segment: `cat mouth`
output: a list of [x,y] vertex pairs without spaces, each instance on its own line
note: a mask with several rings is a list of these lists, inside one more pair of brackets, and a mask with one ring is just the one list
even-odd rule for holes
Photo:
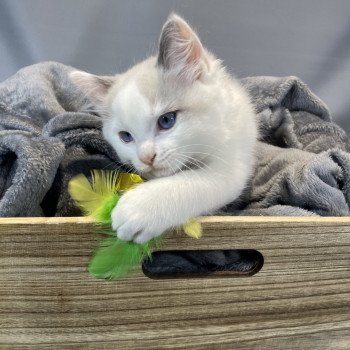
[[173,174],[174,173],[170,168],[155,166],[150,166],[146,169],[139,169],[139,171],[142,175],[143,178],[150,179],[155,178],[168,176]]
[[151,171],[153,175],[157,177],[161,177],[173,175],[184,171],[190,171],[199,168],[199,165],[195,163],[191,162],[186,162],[181,165],[182,166],[170,167],[151,167]]
[[165,177],[173,175],[183,170],[181,169],[176,169],[173,167],[166,167],[154,166],[150,166],[148,170],[144,172],[144,175],[148,178],[154,178]]
[[156,167],[158,168],[152,167],[151,169],[151,173],[156,177],[162,177],[171,175],[175,173],[172,169],[168,168],[164,168],[163,166],[162,168]]
[[193,170],[199,168],[199,165],[193,162],[188,162],[184,163],[180,166],[167,167],[157,166],[152,165],[146,170],[142,172],[144,177],[149,178],[154,178],[170,176],[184,171],[188,171]]

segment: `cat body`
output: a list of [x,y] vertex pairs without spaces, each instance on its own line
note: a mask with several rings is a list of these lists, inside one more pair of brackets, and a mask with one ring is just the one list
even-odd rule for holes
[[181,17],[172,14],[164,25],[160,39],[158,56],[151,57],[133,67],[123,74],[112,77],[101,78],[79,71],[72,73],[72,78],[77,84],[86,88],[94,100],[109,112],[103,123],[103,135],[116,151],[122,162],[129,164],[144,177],[150,180],[123,195],[112,214],[112,225],[120,239],[142,243],[197,216],[211,213],[236,199],[242,192],[252,172],[254,163],[257,129],[254,110],[247,93],[236,80],[227,73],[221,62],[204,48],[194,31]]

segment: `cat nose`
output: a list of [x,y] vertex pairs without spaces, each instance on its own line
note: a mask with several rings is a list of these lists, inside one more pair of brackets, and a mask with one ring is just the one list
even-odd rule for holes
[[144,163],[150,166],[152,166],[156,156],[156,153],[152,153],[154,154],[150,154],[140,157],[140,160]]

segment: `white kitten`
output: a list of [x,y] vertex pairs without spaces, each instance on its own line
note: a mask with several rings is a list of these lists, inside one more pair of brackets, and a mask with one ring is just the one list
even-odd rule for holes
[[131,164],[142,176],[151,180],[137,187],[123,196],[112,213],[113,228],[121,239],[143,243],[168,229],[182,224],[191,218],[210,213],[236,199],[242,192],[252,171],[257,133],[254,110],[245,91],[238,82],[229,75],[219,61],[203,47],[197,35],[183,19],[174,14],[169,17],[162,30],[160,40],[158,57],[152,57],[133,67],[125,73],[112,78],[101,78],[82,72],[72,72],[72,78],[77,84],[90,86],[90,93],[96,100],[108,107],[109,115],[104,122],[103,133],[105,138],[115,149],[123,162]]

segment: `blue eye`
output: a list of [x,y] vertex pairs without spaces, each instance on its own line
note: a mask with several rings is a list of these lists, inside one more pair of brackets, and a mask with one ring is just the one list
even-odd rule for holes
[[127,143],[131,142],[132,140],[133,142],[133,138],[132,135],[128,132],[124,131],[120,131],[119,134],[120,139],[124,142]]
[[158,125],[159,129],[164,130],[165,130],[169,129],[173,127],[176,121],[176,112],[169,112],[162,115],[158,118]]

